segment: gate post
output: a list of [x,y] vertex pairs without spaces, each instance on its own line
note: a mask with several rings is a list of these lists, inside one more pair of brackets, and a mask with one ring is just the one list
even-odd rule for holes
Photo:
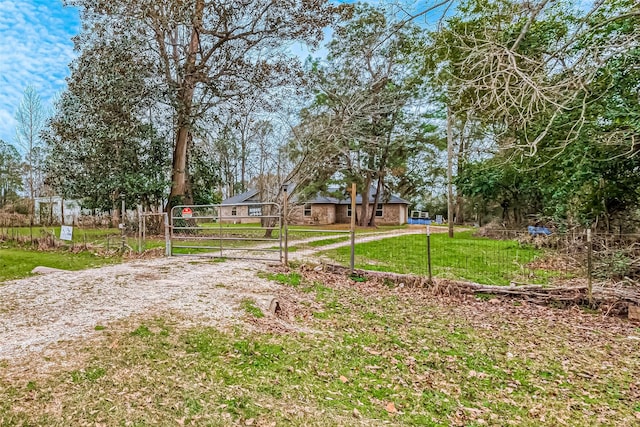
[[169,257],[172,256],[171,242],[170,233],[170,229],[168,213],[165,212],[163,215],[164,219],[165,237],[165,256]]

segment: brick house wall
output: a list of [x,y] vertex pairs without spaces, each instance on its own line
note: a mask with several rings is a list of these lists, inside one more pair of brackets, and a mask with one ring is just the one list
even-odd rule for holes
[[[241,224],[256,223],[260,223],[261,219],[258,217],[249,217],[249,206],[245,205],[237,206],[233,206],[229,205],[220,207],[220,216],[222,217],[221,222],[227,224]],[[235,216],[234,213],[234,208],[235,210]]]
[[[382,204],[382,216],[376,217],[376,225],[400,225],[407,222],[408,208],[406,204]],[[336,223],[350,223],[351,219],[347,212],[350,210],[350,206],[346,205],[338,205],[336,211]],[[361,209],[361,205],[357,205],[356,208],[357,216],[359,217]],[[370,216],[373,208],[373,206],[369,206],[368,215]]]
[[[305,205],[296,205],[290,208],[289,220],[291,224],[308,225],[327,225],[336,223],[336,205],[332,204],[311,204],[310,209],[305,209]],[[306,212],[309,215],[305,215]]]

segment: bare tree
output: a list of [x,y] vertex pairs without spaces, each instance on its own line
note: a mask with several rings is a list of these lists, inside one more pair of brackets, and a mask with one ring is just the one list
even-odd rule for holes
[[[624,30],[630,17],[640,17],[640,5],[636,2],[624,0],[619,2],[595,1],[587,11],[571,11],[570,2],[542,0],[534,1],[504,0],[492,2],[468,0],[460,7],[463,12],[447,20],[445,24],[432,34],[434,42],[432,46],[434,82],[444,88],[446,101],[456,114],[471,112],[473,118],[492,125],[503,148],[515,148],[528,155],[535,155],[540,143],[547,137],[564,113],[576,109],[582,112],[566,135],[565,145],[577,137],[587,118],[585,114],[592,83],[608,59],[638,47],[640,43],[640,29]],[[606,36],[600,33],[608,25],[620,25],[623,31],[610,31]],[[531,125],[540,123],[541,117],[546,122],[544,126]],[[557,150],[562,150],[562,142]]]
[[27,86],[24,92],[23,98],[16,112],[17,129],[16,130],[16,140],[17,144],[23,151],[25,166],[25,179],[30,199],[30,224],[33,225],[35,218],[35,199],[38,191],[41,185],[41,169],[43,157],[42,147],[40,135],[45,124],[46,116],[40,97],[36,90],[33,86]]
[[337,180],[344,184],[356,183],[363,200],[357,222],[362,226],[375,226],[376,204],[383,202],[383,194],[389,195],[389,177],[406,174],[408,158],[420,151],[424,140],[413,103],[420,93],[421,78],[413,64],[412,45],[421,43],[420,30],[414,26],[404,23],[401,29],[397,29],[395,17],[388,15],[386,10],[360,4],[351,19],[336,29],[327,60],[311,64],[312,89],[316,96],[314,103],[302,113],[302,123],[298,127],[293,153],[300,162],[307,162],[298,171],[310,181],[297,180],[311,193],[327,190],[327,183]]

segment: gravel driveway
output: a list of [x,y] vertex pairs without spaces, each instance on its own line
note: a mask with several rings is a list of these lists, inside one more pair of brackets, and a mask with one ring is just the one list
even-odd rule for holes
[[271,299],[271,292],[277,290],[279,284],[257,277],[256,272],[265,270],[266,264],[246,261],[215,262],[200,258],[174,257],[135,261],[101,268],[71,272],[63,272],[11,281],[0,285],[0,359],[10,360],[24,357],[33,352],[38,352],[57,342],[85,337],[95,332],[96,326],[126,318],[133,315],[172,311],[182,313],[201,322],[215,324],[234,321],[238,316],[240,301],[246,298],[254,298],[259,306],[267,307]]

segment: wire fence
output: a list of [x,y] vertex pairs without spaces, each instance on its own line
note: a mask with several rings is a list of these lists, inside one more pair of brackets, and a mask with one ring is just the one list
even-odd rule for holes
[[[482,236],[473,231],[456,232],[453,239],[436,227],[432,233],[406,234],[369,240],[365,237],[357,236],[354,248],[355,268],[369,270],[428,276],[494,285],[555,284],[566,283],[576,279],[584,279],[637,282],[640,277],[640,235],[593,233],[589,239],[586,231],[533,236],[525,230],[503,230],[488,236]],[[351,248],[347,240],[342,246],[333,245],[317,248],[319,252],[316,259],[348,266]],[[306,260],[312,262],[313,256],[307,256]]]
[[[353,255],[353,266],[360,269],[428,276],[494,285],[555,284],[587,279],[640,285],[640,234],[604,233],[588,233],[586,229],[533,235],[526,230],[476,230],[456,231],[454,238],[449,238],[445,227],[431,226],[412,226],[407,229],[356,230],[352,232],[347,228],[289,226],[281,261],[334,263],[350,267]],[[157,250],[158,256],[164,253],[167,232],[161,216],[144,218],[137,223],[127,224],[126,230],[75,226],[71,240],[60,240],[60,227],[0,226],[0,241],[28,244],[39,249],[62,248],[74,251],[86,250],[95,252],[134,251]],[[226,245],[241,239],[244,246],[255,240],[264,249],[279,251],[278,239],[284,236],[284,228],[274,226],[270,237],[274,242],[262,242],[264,230],[257,224],[224,224]],[[216,240],[220,240],[220,224],[216,224]]]

